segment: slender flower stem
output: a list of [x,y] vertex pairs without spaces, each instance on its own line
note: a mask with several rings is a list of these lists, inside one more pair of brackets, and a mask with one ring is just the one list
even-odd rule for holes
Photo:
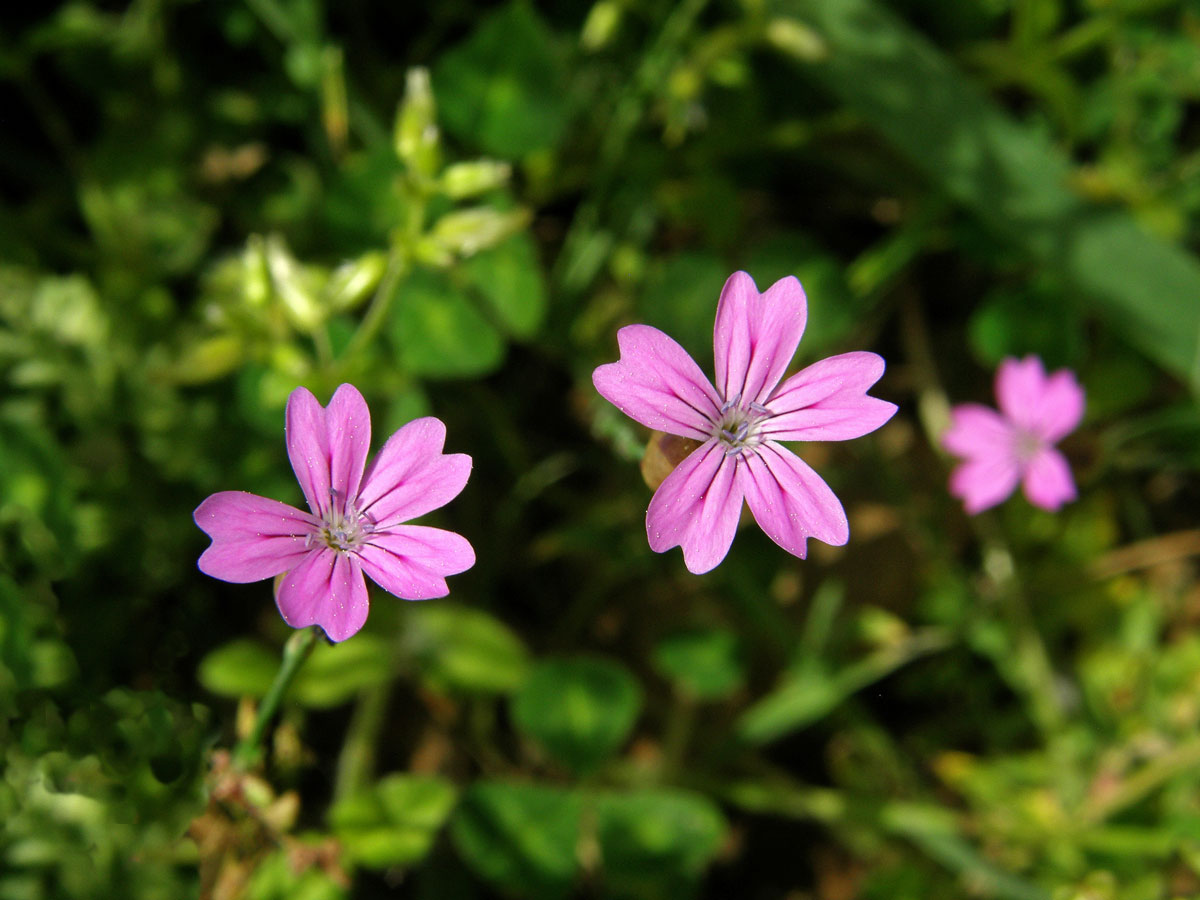
[[342,355],[344,359],[351,359],[370,343],[383,324],[400,280],[409,272],[410,264],[407,254],[397,249],[392,250],[385,273],[358,328],[347,345]]
[[314,648],[321,631],[317,625],[294,632],[285,644],[281,665],[275,679],[259,707],[254,724],[249,733],[237,746],[234,752],[234,763],[241,768],[249,768],[258,762],[261,752],[261,744],[268,725],[273,718],[286,692],[302,665]]

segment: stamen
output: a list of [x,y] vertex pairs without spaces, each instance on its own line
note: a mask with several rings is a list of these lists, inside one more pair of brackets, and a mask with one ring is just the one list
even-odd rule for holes
[[736,441],[740,442],[744,440],[749,430],[749,422],[743,422],[739,428],[735,438]]
[[727,447],[724,453],[725,457],[727,457],[742,453],[746,448],[741,445]]
[[749,405],[749,409],[764,415],[772,415],[771,410],[765,406],[756,402],[751,402]]
[[734,398],[727,400],[721,408],[719,412],[723,415],[728,412],[739,404],[741,400],[741,393],[739,392]]
[[726,429],[722,429],[721,434],[724,439],[731,442],[738,440],[733,433]]

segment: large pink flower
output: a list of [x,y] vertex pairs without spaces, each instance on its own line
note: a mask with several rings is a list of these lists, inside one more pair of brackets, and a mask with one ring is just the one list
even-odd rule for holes
[[953,408],[951,426],[942,439],[944,449],[966,460],[951,473],[950,492],[964,501],[966,511],[972,515],[1004,501],[1021,482],[1028,501],[1044,509],[1055,510],[1076,497],[1076,489],[1067,461],[1054,445],[1077,427],[1084,413],[1085,396],[1073,373],[1064,369],[1047,376],[1040,358],[1031,355],[1023,360],[1006,358],[997,370],[994,386],[1000,412],[979,404],[963,404]]
[[296,388],[289,397],[286,413],[286,440],[289,457],[311,512],[246,492],[226,491],[209,496],[194,512],[195,523],[213,539],[198,561],[200,571],[228,582],[247,583],[286,574],[277,585],[276,602],[285,621],[294,628],[318,624],[334,642],[354,635],[364,625],[368,612],[368,595],[363,572],[389,593],[412,600],[445,596],[449,591],[444,577],[469,569],[475,562],[474,550],[465,538],[447,530],[403,523],[444,505],[461,492],[471,472],[471,458],[463,454],[442,454],[446,426],[432,416],[414,420],[393,433],[364,473],[371,434],[369,410],[362,395],[351,384],[341,384],[325,409],[306,388]]
[[744,498],[763,531],[786,551],[804,559],[809,536],[837,546],[848,541],[848,523],[841,503],[821,477],[778,441],[827,441],[853,439],[875,430],[891,418],[898,407],[864,393],[884,373],[884,359],[871,352],[851,352],[819,361],[779,383],[801,339],[806,322],[806,297],[797,278],[782,278],[761,295],[749,274],[737,271],[727,280],[718,303],[714,339],[716,382],[715,388],[683,348],[664,333],[647,325],[629,325],[617,332],[621,360],[596,368],[592,379],[599,393],[636,421],[651,428],[702,442],[662,482],[649,504],[646,521],[649,544],[657,553],[681,545],[687,569],[698,574],[711,570],[726,556],[735,534]]

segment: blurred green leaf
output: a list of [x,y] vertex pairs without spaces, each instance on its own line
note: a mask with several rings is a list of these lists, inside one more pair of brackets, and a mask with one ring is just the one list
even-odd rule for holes
[[699,361],[711,358],[712,332],[716,309],[722,287],[733,270],[717,256],[706,253],[687,251],[656,262],[651,268],[641,294],[637,299],[638,320],[659,328],[673,337]]
[[1023,357],[1030,354],[1038,355],[1049,369],[1078,364],[1083,352],[1084,336],[1078,313],[1060,292],[1032,285],[1022,289],[998,289],[989,294],[972,314],[968,327],[968,334],[973,350],[982,363],[994,368],[1005,357]]
[[527,651],[520,639],[510,628],[484,611],[445,602],[410,607],[407,611],[406,634],[422,678],[441,690],[489,694],[509,693],[519,687],[527,676],[529,664]]
[[269,688],[279,667],[280,654],[259,641],[249,638],[238,638],[208,653],[201,661],[198,672],[198,679],[205,689],[217,695],[233,698],[245,696],[263,697]]
[[939,629],[931,628],[911,633],[904,640],[871,653],[831,673],[818,661],[805,659],[784,677],[776,689],[750,707],[741,717],[738,724],[738,734],[751,743],[769,742],[826,716],[852,694],[887,675],[916,658],[946,647],[949,643],[949,636]]
[[1069,161],[1035,130],[1009,117],[930,43],[874,0],[773,0],[770,9],[811,23],[828,43],[831,51],[824,61],[804,68],[896,148],[919,172],[980,219],[995,234],[1093,301],[1095,310],[1107,319],[1108,325],[1197,391],[1200,381],[1200,265],[1186,253],[1147,234],[1127,213],[1088,205],[1069,190]]
[[[359,634],[353,640],[334,645],[319,643],[296,677],[289,691],[289,698],[302,705],[314,708],[327,708],[345,703],[363,689],[384,682],[392,676],[392,649],[386,639],[369,634]],[[266,694],[280,666],[281,653],[253,639],[239,638],[207,654],[201,662],[198,674],[201,685],[218,695],[235,698],[245,696],[260,698]]]
[[490,249],[482,251],[467,259],[460,265],[460,271],[484,300],[489,310],[508,334],[519,339],[529,339],[535,336],[545,318],[547,303],[547,292],[534,241],[527,233],[521,233]]
[[568,101],[563,89],[565,70],[554,50],[553,36],[531,4],[523,0],[514,0],[483,18],[467,40],[443,54],[434,67],[434,79],[441,102],[442,115],[446,128],[461,139],[500,157],[513,158],[554,146],[563,133],[568,121]]
[[544,900],[568,897],[574,880],[583,804],[579,793],[561,788],[537,784],[480,780],[469,788],[451,822],[451,834],[457,849],[471,868],[494,885],[516,896]]
[[736,635],[727,629],[703,629],[677,633],[660,641],[654,650],[653,659],[656,668],[676,686],[684,695],[704,700],[720,699],[734,692],[745,683],[745,670],[742,651]]
[[567,659],[542,660],[535,665],[524,685],[513,699],[512,712],[515,724],[522,732],[539,743],[557,760],[580,772],[591,770],[615,752],[629,735],[641,708],[642,696],[638,682],[625,667],[611,660],[595,657],[579,657]]
[[315,708],[325,708],[339,705],[351,699],[361,690],[386,682],[392,677],[394,649],[389,639],[369,633],[359,633],[351,640],[335,644],[320,641],[302,667],[291,688],[290,696],[302,705]]
[[627,793],[606,793],[598,796],[596,806],[596,826],[603,864],[603,880],[607,896],[640,900],[674,900],[694,894],[697,882],[720,848],[726,836],[727,824],[719,808],[705,795],[674,789],[654,789]]
[[[298,867],[293,862],[292,854],[281,849],[256,863],[251,872],[245,888],[246,900],[342,900],[349,896],[347,887],[340,884],[336,878],[319,866],[313,865]],[[293,853],[301,847],[293,847]]]
[[463,377],[484,374],[498,366],[503,358],[504,344],[500,335],[466,296],[459,292],[444,275],[419,269],[399,285],[388,327],[388,334],[404,368],[411,373],[431,377]]
[[374,868],[414,865],[427,855],[439,830],[453,809],[457,796],[455,785],[438,776],[398,774],[385,777],[367,789],[335,802],[329,813],[330,824],[341,843],[345,857],[355,863]]

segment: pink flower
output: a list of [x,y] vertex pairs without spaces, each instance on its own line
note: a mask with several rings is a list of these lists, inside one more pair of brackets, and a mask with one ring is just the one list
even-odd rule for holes
[[214,578],[243,584],[287,573],[278,584],[275,600],[284,619],[292,628],[319,624],[333,641],[342,641],[360,630],[368,615],[368,595],[363,572],[389,593],[412,600],[445,596],[448,592],[445,576],[463,572],[475,563],[474,550],[464,537],[443,529],[402,523],[445,505],[462,491],[471,471],[471,458],[463,454],[442,454],[446,426],[432,416],[411,421],[392,435],[364,472],[371,434],[369,410],[361,393],[352,385],[342,384],[324,409],[311,392],[301,387],[291,392],[286,409],[286,440],[289,457],[311,512],[246,492],[226,491],[209,496],[194,512],[195,522],[213,541],[199,559],[199,569]]
[[1054,445],[1077,427],[1084,413],[1085,393],[1070,370],[1060,370],[1047,377],[1040,359],[1031,355],[1022,360],[1006,358],[996,371],[995,390],[1000,412],[978,404],[963,404],[953,408],[951,426],[942,439],[944,449],[966,460],[952,472],[949,492],[963,500],[967,513],[974,514],[1004,501],[1021,481],[1027,500],[1044,509],[1055,510],[1076,497],[1076,489],[1068,463]]
[[620,361],[598,367],[592,377],[597,391],[629,416],[647,427],[702,442],[662,482],[649,504],[646,522],[650,547],[658,553],[681,545],[687,569],[699,575],[719,564],[730,548],[745,500],[763,531],[786,551],[804,559],[808,536],[839,546],[848,540],[848,523],[841,503],[821,477],[778,441],[846,440],[868,434],[890,419],[898,407],[864,393],[884,373],[884,359],[871,352],[851,352],[816,362],[779,384],[801,338],[806,322],[806,298],[798,279],[788,276],[760,294],[749,274],[737,271],[727,280],[719,299],[714,332],[716,388],[683,348],[664,333],[647,325],[630,325],[619,330]]

